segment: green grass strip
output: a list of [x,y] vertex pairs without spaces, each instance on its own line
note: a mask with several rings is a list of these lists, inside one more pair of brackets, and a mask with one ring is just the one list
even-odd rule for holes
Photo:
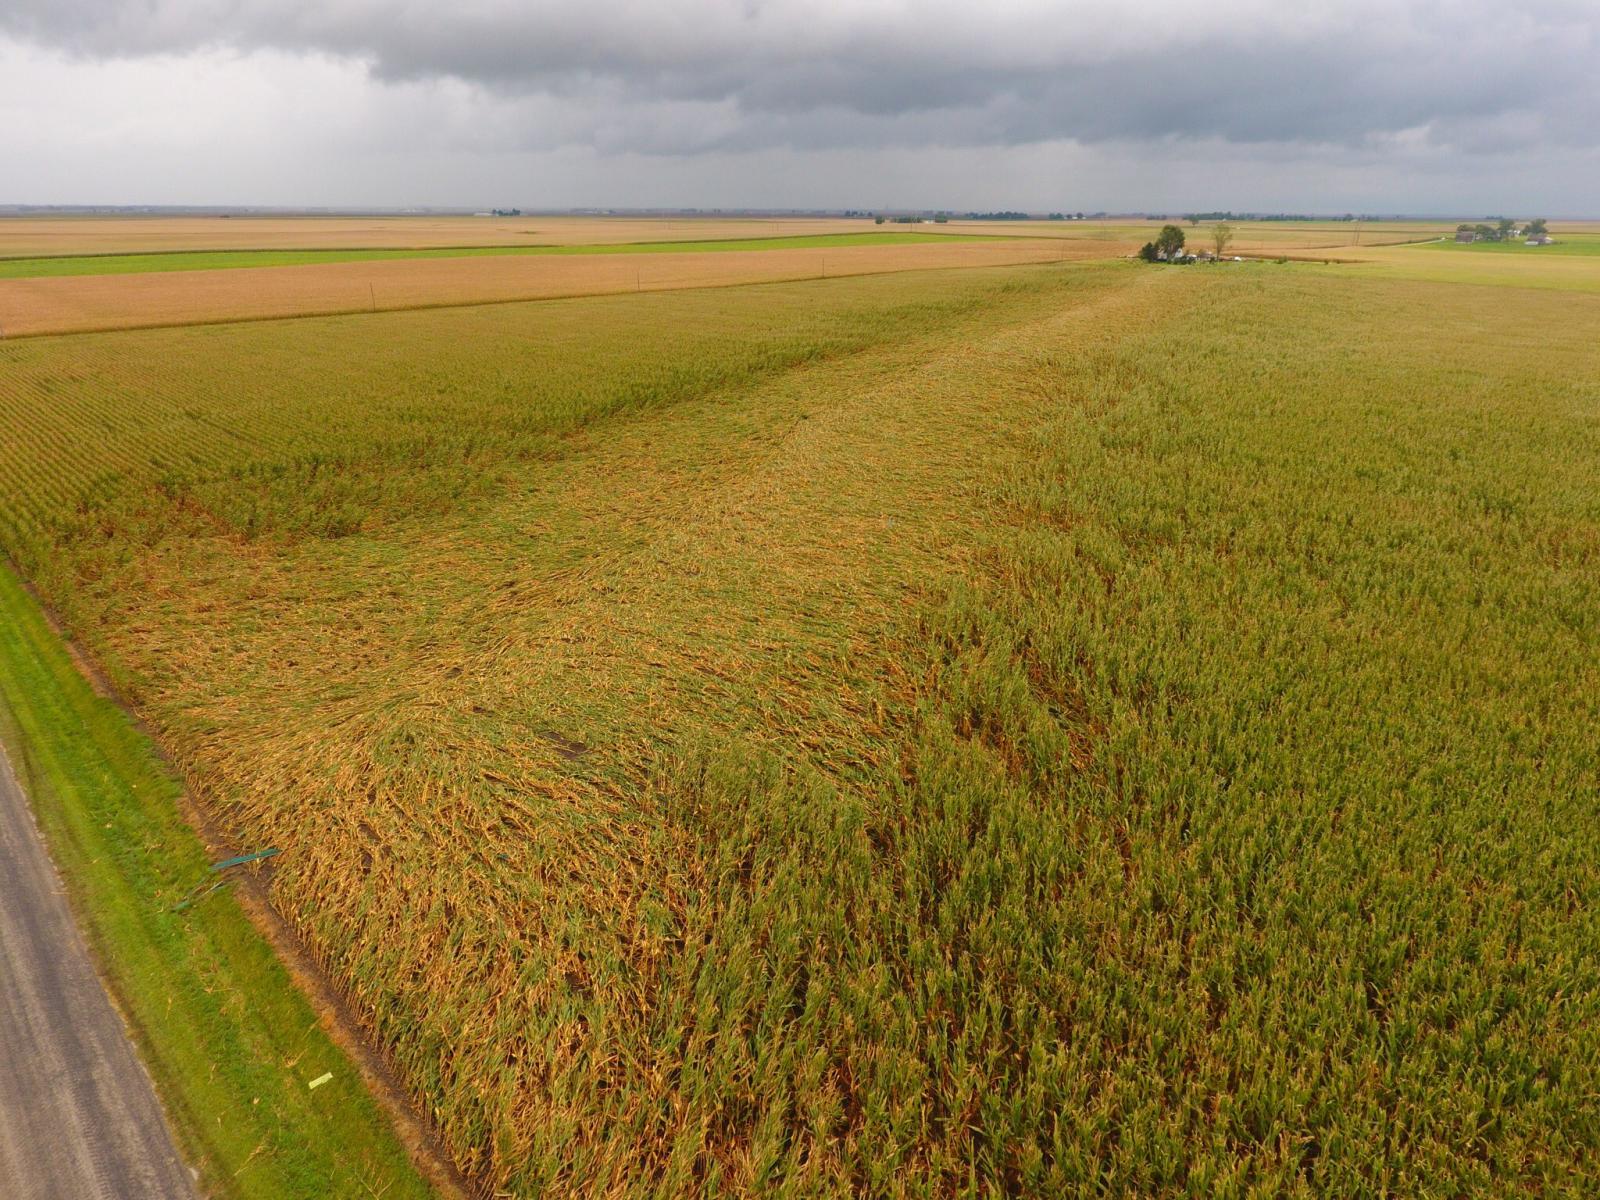
[[[287,1197],[384,1195],[387,1200],[428,1197],[433,1192],[415,1171],[391,1126],[344,1053],[331,1042],[310,1005],[226,888],[179,914],[170,908],[195,882],[212,876],[209,856],[178,810],[179,785],[163,767],[151,744],[117,705],[95,694],[12,571],[0,566],[0,731],[101,965],[150,1069],[184,1155],[201,1173],[202,1192],[220,1200],[276,1200]],[[312,1091],[309,1082],[330,1071],[333,1081]]]
[[147,273],[306,265],[324,263],[388,260],[538,255],[659,254],[831,248],[993,240],[994,235],[983,235],[888,231],[735,239],[607,244],[495,246],[427,248],[379,248],[179,251],[151,253],[17,258],[0,260],[0,279]]

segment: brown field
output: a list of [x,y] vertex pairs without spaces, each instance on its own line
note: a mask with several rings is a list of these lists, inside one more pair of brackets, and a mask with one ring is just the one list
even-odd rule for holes
[[870,221],[837,219],[525,217],[508,218],[444,217],[291,217],[251,218],[21,217],[0,219],[0,257],[232,249],[436,248],[461,246],[611,244],[640,241],[689,240],[857,232],[874,227]]
[[704,253],[574,256],[520,256],[395,260],[163,273],[0,280],[0,334],[6,337],[523,300],[661,290],[956,267],[997,266],[1046,261],[1113,257],[1130,253],[1135,243],[1115,240],[1011,240],[982,243],[887,245]]
[[[435,248],[477,246],[611,244],[800,236],[864,232],[879,228],[869,219],[786,217],[782,218],[525,216],[516,218],[440,217],[195,217],[167,218],[113,217],[0,217],[0,258],[235,249]],[[915,226],[920,233],[954,232],[1121,240],[1135,227],[1127,222],[954,222]]]

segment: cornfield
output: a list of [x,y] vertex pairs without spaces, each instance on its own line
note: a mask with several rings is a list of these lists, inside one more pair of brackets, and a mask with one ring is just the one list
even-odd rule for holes
[[474,1180],[506,1195],[1222,1196],[1587,1194],[1599,1186],[1600,962],[1596,957],[1600,575],[1600,298],[1358,277],[1309,266],[1165,269],[1113,263],[1032,266],[0,342],[0,538],[160,737],[196,793],[244,844],[281,846],[271,888]]

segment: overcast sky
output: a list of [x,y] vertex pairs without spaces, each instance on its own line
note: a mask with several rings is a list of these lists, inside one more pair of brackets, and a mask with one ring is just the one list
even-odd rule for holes
[[766,0],[0,0],[0,203],[520,206],[909,207],[1147,210],[1195,209],[1600,215],[1600,0],[1147,0],[1136,6],[1094,1]]

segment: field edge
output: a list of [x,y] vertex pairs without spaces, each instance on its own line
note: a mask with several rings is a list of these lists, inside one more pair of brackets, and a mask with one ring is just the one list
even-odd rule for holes
[[[392,1197],[466,1197],[467,1188],[302,949],[283,943],[283,926],[259,899],[254,881],[242,878],[177,914],[171,910],[190,884],[205,878],[214,850],[192,822],[192,808],[154,743],[55,630],[46,611],[10,565],[0,560],[0,748],[8,753],[100,976],[153,1082],[174,1138],[204,1193],[218,1200],[254,1200],[322,1194],[321,1187],[355,1185]],[[306,1085],[327,1072],[333,1085],[314,1090]]]

